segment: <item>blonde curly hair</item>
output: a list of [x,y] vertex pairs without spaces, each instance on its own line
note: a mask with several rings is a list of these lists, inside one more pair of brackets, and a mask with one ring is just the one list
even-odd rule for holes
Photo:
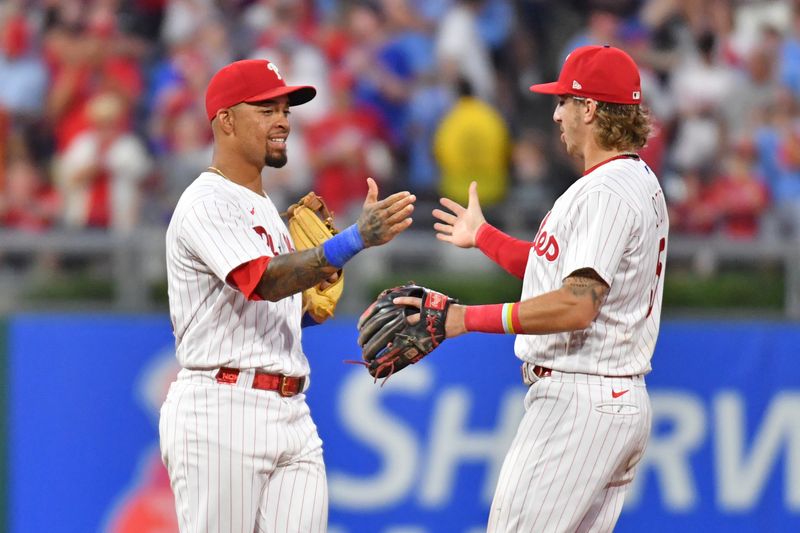
[[606,150],[635,151],[645,146],[652,130],[649,110],[644,106],[637,104],[632,105],[608,103],[597,101],[595,137],[599,145]]

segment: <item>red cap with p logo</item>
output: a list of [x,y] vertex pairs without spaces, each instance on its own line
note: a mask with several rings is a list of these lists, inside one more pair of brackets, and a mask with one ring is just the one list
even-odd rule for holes
[[212,78],[207,88],[205,100],[207,115],[210,122],[215,118],[217,111],[230,107],[242,102],[257,102],[271,99],[286,95],[291,107],[308,102],[316,96],[316,89],[311,86],[287,86],[276,66],[268,60],[241,60],[232,63],[219,70]]

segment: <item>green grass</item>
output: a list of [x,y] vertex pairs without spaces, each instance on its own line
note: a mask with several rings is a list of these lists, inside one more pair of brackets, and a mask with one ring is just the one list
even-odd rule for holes
[[703,278],[688,272],[669,273],[665,279],[664,298],[664,308],[703,309],[759,309],[780,310],[784,307],[785,287],[782,272],[773,269],[723,272],[707,278]]
[[374,280],[370,283],[368,293],[376,295],[383,289],[403,284],[410,281],[436,290],[458,299],[461,303],[472,304],[499,303],[499,302],[518,301],[521,293],[522,282],[509,275],[490,275],[477,277],[462,275],[448,275],[437,272],[417,272],[417,274],[388,276]]
[[[665,278],[664,309],[701,310],[761,309],[779,311],[784,308],[785,286],[782,272],[778,267],[746,270],[727,270],[708,277],[699,276],[688,270],[670,270]],[[411,281],[430,287],[454,297],[467,304],[494,303],[519,300],[522,285],[521,281],[500,271],[489,271],[484,275],[448,274],[437,271],[419,271],[384,276],[368,281],[367,294],[374,296],[384,289]],[[107,279],[98,279],[86,274],[62,275],[39,282],[24,295],[32,303],[44,306],[49,302],[89,301],[93,302],[112,303],[114,296],[113,283]],[[154,284],[150,289],[151,302],[165,307],[167,303],[166,282]]]
[[[690,272],[670,272],[665,279],[664,300],[664,309],[701,310],[760,309],[781,311],[784,305],[784,282],[782,272],[777,268],[747,271],[727,271],[705,278]],[[482,276],[448,275],[437,272],[418,272],[413,274],[387,276],[372,281],[369,286],[369,294],[377,295],[382,289],[402,284],[411,280],[457,298],[464,304],[495,303],[520,300],[522,282],[511,276],[501,273]]]
[[38,282],[29,289],[25,294],[26,299],[44,304],[55,301],[59,302],[81,300],[97,302],[111,302],[114,297],[114,289],[113,282],[108,279],[101,279],[85,274],[74,274],[70,275],[61,275]]

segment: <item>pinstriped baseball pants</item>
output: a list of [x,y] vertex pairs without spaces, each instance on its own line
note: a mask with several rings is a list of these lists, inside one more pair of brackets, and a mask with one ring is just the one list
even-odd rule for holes
[[314,533],[327,531],[328,497],[321,442],[303,393],[286,399],[274,392],[216,383],[211,377],[198,375],[179,379],[172,385],[162,409],[159,428],[162,457],[169,473],[181,533],[249,533],[258,532],[281,533]]
[[609,377],[553,372],[551,376],[540,379],[531,386],[525,398],[526,411],[501,469],[490,513],[488,533],[612,532],[620,514],[626,490],[633,478],[636,465],[644,452],[651,425],[651,412],[648,394],[642,377]]

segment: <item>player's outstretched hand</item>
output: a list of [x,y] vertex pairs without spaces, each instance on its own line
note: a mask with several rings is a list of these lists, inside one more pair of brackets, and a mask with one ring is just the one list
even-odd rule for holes
[[[444,327],[445,333],[445,338],[450,338],[461,335],[467,332],[464,323],[465,306],[454,302],[449,305]],[[422,299],[413,297],[397,297],[393,299],[393,303],[399,306],[404,306],[421,309],[422,305]],[[413,326],[419,323],[421,319],[421,313],[414,313],[407,316],[406,320],[409,325]]]
[[378,186],[372,178],[367,178],[368,192],[364,203],[362,212],[357,221],[358,229],[366,248],[386,243],[410,226],[412,222],[411,214],[413,210],[416,197],[408,191],[398,192],[382,200],[378,201]]
[[462,248],[470,248],[475,246],[475,240],[478,229],[486,221],[480,206],[477,190],[477,182],[473,181],[469,187],[468,204],[466,208],[448,198],[441,198],[440,203],[451,212],[434,209],[432,215],[441,222],[434,223],[434,228],[437,232],[436,237],[440,240],[451,243]]

